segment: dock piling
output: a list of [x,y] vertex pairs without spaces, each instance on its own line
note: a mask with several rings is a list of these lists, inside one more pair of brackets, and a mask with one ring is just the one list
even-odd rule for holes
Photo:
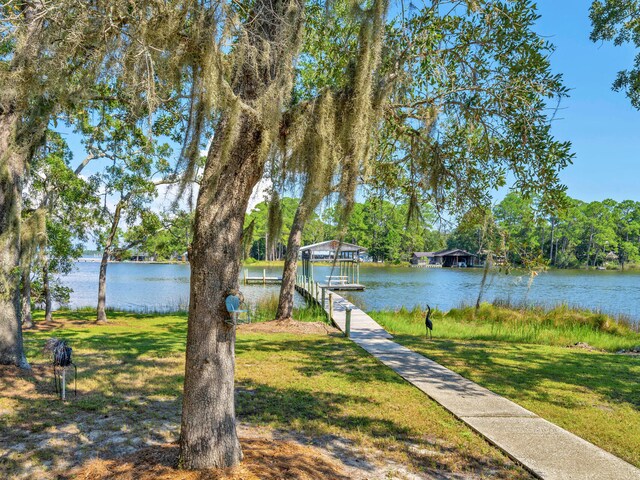
[[346,310],[345,323],[345,335],[348,339],[350,337],[351,319],[352,308],[347,306]]
[[333,294],[330,292],[328,295],[329,309],[328,307],[329,321],[331,322],[333,318]]

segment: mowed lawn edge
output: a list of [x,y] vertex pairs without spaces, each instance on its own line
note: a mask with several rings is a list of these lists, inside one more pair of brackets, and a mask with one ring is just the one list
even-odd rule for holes
[[[580,336],[566,340],[566,346],[530,343],[514,340],[486,340],[488,325],[478,325],[476,339],[472,323],[449,319],[445,322],[436,320],[432,340],[425,337],[423,320],[417,321],[413,312],[398,312],[392,317],[386,312],[373,312],[372,317],[393,334],[395,341],[433,360],[471,380],[513,401],[546,419],[635,465],[640,467],[640,356],[626,355],[575,346]],[[640,337],[624,335],[621,340],[628,345],[630,337],[640,343]],[[608,343],[616,341],[613,336],[606,334]],[[446,338],[449,331],[453,332],[452,338]],[[542,341],[550,337],[542,336]]]
[[[348,340],[339,336],[259,333],[239,331],[236,348],[237,419],[246,424],[299,433],[309,439],[342,438],[360,450],[377,452],[385,458],[418,472],[446,471],[498,478],[530,478],[529,474],[423,394]],[[183,376],[186,315],[143,315],[112,313],[109,325],[92,325],[90,312],[66,312],[56,328],[27,331],[24,336],[28,354],[34,366],[47,362],[40,350],[46,338],[53,336],[69,339],[79,368],[78,397],[65,404],[56,400],[52,389],[40,388],[41,394],[28,398],[0,397],[0,407],[13,412],[3,418],[2,430],[47,431],[61,418],[78,420],[79,430],[95,428],[94,419],[117,418],[118,435],[144,435],[142,430],[152,428],[156,414],[153,405],[162,405],[159,419],[176,438]],[[42,462],[64,454],[65,448],[48,447],[42,451]],[[90,443],[85,447],[100,455],[100,445]],[[31,461],[39,461],[36,448]]]

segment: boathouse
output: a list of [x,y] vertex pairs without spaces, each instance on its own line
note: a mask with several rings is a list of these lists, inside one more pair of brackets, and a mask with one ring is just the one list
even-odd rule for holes
[[410,261],[411,264],[415,266],[467,267],[473,267],[478,263],[476,255],[462,249],[448,249],[434,252],[414,252]]
[[300,255],[302,262],[302,275],[309,279],[314,280],[313,263],[318,261],[333,262],[336,270],[332,269],[332,274],[325,279],[326,285],[335,290],[364,290],[364,286],[359,283],[360,277],[360,266],[361,256],[365,253],[367,249],[361,246],[336,240],[331,240],[300,247]]

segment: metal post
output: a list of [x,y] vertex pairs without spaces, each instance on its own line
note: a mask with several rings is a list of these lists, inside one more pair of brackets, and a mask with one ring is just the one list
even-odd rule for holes
[[346,308],[345,327],[345,335],[346,337],[350,337],[351,322],[351,316],[352,310],[351,306]]
[[329,321],[331,321],[333,316],[333,294],[330,292],[328,296],[329,306],[328,313],[329,311]]
[[263,269],[263,285],[266,285],[266,269]]
[[66,368],[64,367],[62,368],[61,381],[61,398],[64,402],[66,399]]

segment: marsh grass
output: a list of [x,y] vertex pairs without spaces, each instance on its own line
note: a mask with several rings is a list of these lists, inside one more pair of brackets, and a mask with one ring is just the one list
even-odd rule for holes
[[[433,334],[438,338],[497,341],[565,346],[581,342],[587,343],[595,348],[610,351],[629,348],[640,345],[640,334],[634,330],[630,321],[624,317],[616,318],[601,312],[596,312],[560,305],[549,309],[539,306],[528,306],[516,305],[502,301],[491,304],[483,303],[477,313],[474,307],[464,306],[445,312],[435,310],[432,315],[434,326]],[[424,317],[425,313],[419,306],[411,310],[403,308],[399,310],[370,312],[371,316],[393,334],[425,336]]]
[[[275,294],[270,296],[265,297],[250,305],[251,319],[252,322],[262,322],[275,320],[278,303],[278,298]],[[298,321],[307,322],[319,322],[328,323],[326,314],[318,305],[307,305],[300,307],[295,307],[293,313],[293,318]]]

